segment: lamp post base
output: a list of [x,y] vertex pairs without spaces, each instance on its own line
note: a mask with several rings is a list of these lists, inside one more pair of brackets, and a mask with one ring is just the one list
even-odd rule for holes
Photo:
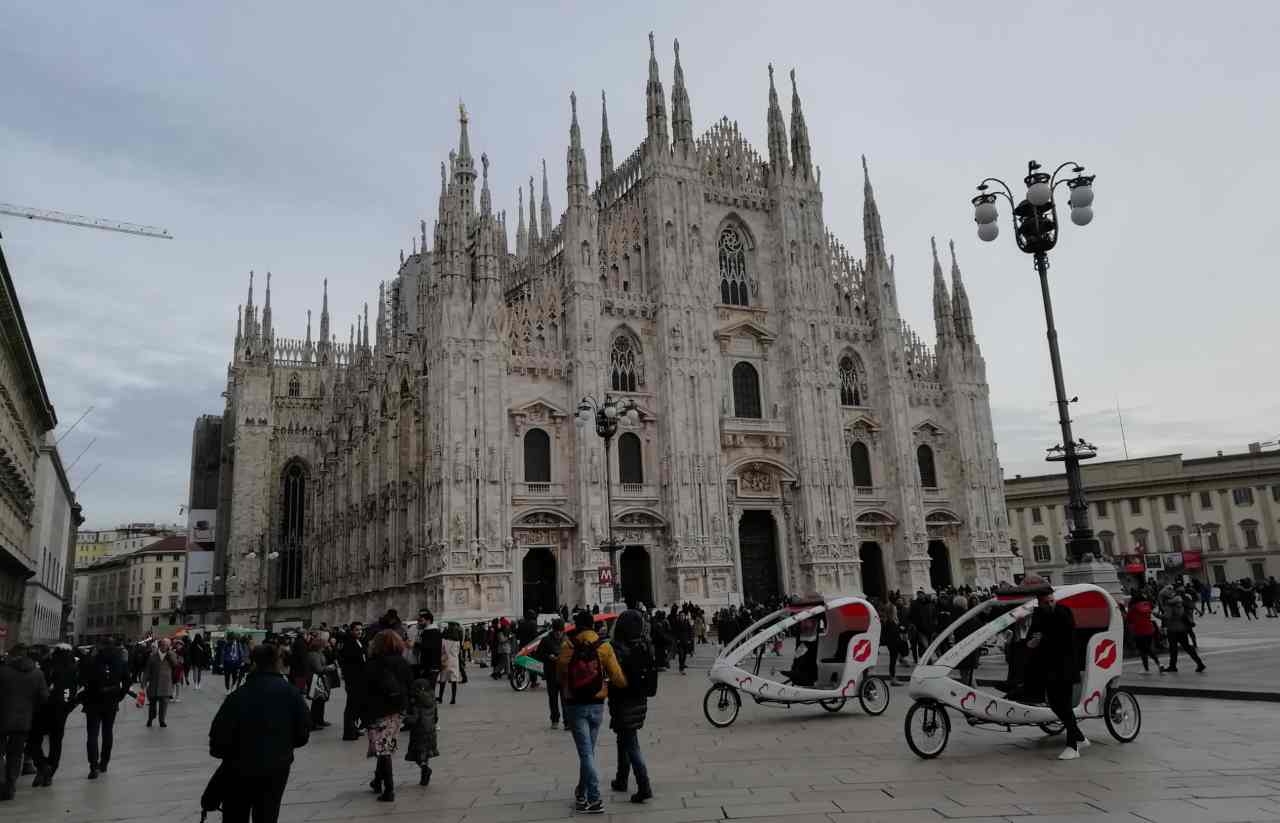
[[1099,541],[1091,535],[1084,537],[1071,539],[1068,544],[1069,553],[1074,558],[1074,562],[1068,564],[1064,570],[1062,580],[1065,585],[1088,583],[1096,585],[1114,596],[1123,594],[1123,587],[1120,582],[1116,568],[1112,563],[1101,558],[1101,547]]

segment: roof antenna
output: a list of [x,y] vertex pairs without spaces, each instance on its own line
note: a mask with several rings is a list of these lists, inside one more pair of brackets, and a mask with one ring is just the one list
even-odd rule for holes
[[1127,447],[1127,443],[1123,421],[1123,420],[1117,396],[1116,403],[1116,409],[1119,422],[1123,448],[1126,460],[1129,460],[1129,453]]

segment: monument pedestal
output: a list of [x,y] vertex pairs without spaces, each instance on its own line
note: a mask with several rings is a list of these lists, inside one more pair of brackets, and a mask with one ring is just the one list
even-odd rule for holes
[[1091,558],[1077,563],[1067,565],[1063,572],[1062,581],[1064,585],[1088,583],[1098,586],[1113,596],[1123,595],[1123,587],[1120,582],[1115,565]]

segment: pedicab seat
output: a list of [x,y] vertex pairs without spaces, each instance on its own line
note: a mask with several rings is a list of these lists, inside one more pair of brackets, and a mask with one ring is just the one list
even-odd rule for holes
[[838,637],[835,649],[835,653],[831,656],[821,660],[822,663],[843,663],[848,652],[848,648],[851,641],[854,636],[859,633],[859,630],[848,630],[840,633]]

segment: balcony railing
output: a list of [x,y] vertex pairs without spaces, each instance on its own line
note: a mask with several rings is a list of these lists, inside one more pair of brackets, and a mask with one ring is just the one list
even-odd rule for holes
[[616,496],[623,498],[636,498],[657,497],[658,494],[655,486],[651,484],[641,483],[621,483],[616,486]]
[[884,489],[880,486],[860,486],[855,486],[855,496],[859,498],[879,498],[884,496]]
[[946,489],[941,487],[927,487],[923,487],[923,497],[926,499],[945,499],[947,495]]
[[548,482],[525,482],[517,484],[515,496],[519,497],[540,498],[550,498],[563,497],[565,493],[563,484]]

